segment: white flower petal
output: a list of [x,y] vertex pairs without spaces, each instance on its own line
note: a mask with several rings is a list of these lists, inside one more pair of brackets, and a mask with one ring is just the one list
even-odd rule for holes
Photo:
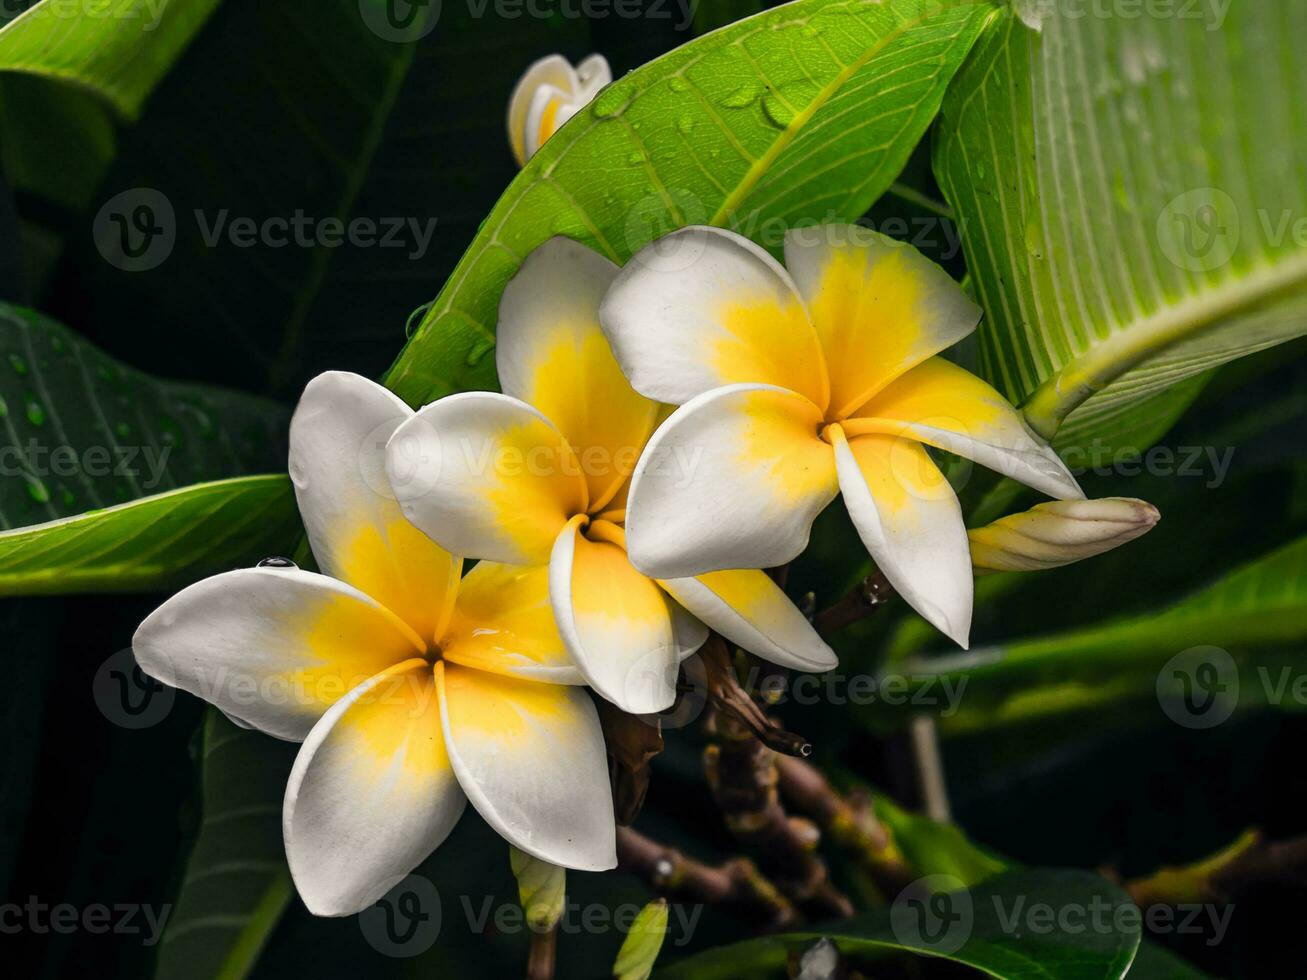
[[385,473],[385,446],[396,428],[415,414],[397,396],[366,378],[345,372],[327,372],[316,377],[306,387],[291,422],[289,467],[301,514],[320,572],[352,584],[396,613],[428,641],[434,637],[453,602],[462,563],[404,519]]
[[832,430],[841,491],[854,525],[880,571],[918,613],[964,648],[968,646],[973,596],[973,583],[967,535],[957,498],[941,472],[919,444],[909,439],[880,435],[864,435],[847,442],[837,425]]
[[481,816],[515,847],[544,861],[576,870],[600,871],[616,867],[615,823],[604,741],[595,707],[588,694],[580,688],[530,682],[441,663],[436,674],[441,694],[442,720],[451,761],[461,786]]
[[575,664],[596,692],[631,714],[647,714],[667,709],[673,704],[680,650],[675,633],[672,609],[660,586],[633,568],[620,545],[607,541],[592,541],[586,538],[574,521],[559,534],[550,563],[550,593],[556,620]]
[[975,375],[937,356],[928,360],[909,371],[865,404],[845,426],[851,439],[856,433],[873,432],[908,437],[972,460],[1059,499],[1082,499],[1085,495],[1057,454],[1026,427],[1019,413],[1002,395]]
[[826,369],[819,343],[803,303],[788,273],[764,250],[738,234],[718,228],[693,226],[677,230],[645,247],[626,264],[600,307],[600,318],[618,360],[636,390],[655,400],[679,405],[711,389],[735,383],[771,384],[801,393],[824,411],[829,397]]
[[558,532],[572,515],[585,511],[587,490],[574,456],[555,427],[537,409],[509,396],[484,391],[450,396],[426,406],[398,428],[387,445],[387,473],[405,516],[430,537],[453,554],[513,564],[545,564]]
[[578,83],[577,73],[562,55],[553,54],[538,60],[528,67],[517,83],[510,97],[507,121],[509,141],[519,166],[523,165],[540,145],[538,112],[531,149],[527,149],[528,117],[537,92],[544,86],[549,86],[561,94],[569,95],[575,91]]
[[716,571],[698,577],[661,580],[660,584],[684,607],[731,642],[762,658],[778,665],[805,671],[827,671],[838,664],[835,654],[770,576],[759,570]]
[[857,225],[829,224],[791,229],[785,239],[785,264],[806,302],[822,344],[831,379],[831,418],[843,418],[905,371],[964,338],[975,329],[982,311],[946,272],[909,245]]
[[462,665],[550,683],[581,684],[587,683],[573,662],[555,622],[549,595],[549,570],[547,566],[518,566],[481,561],[464,577],[450,625],[440,644],[444,658]]
[[316,915],[339,916],[360,912],[379,899],[445,840],[464,810],[467,798],[458,785],[446,751],[432,667],[423,659],[412,659],[386,670],[357,687],[330,708],[305,739],[290,774],[282,815],[287,858],[296,887],[307,908]]
[[599,325],[597,308],[619,269],[599,253],[564,237],[554,237],[532,251],[505,289],[500,302],[497,332],[497,365],[502,391],[531,405],[549,419],[573,447],[589,487],[590,510],[601,509],[630,477],[640,451],[654,427],[660,406],[635,392],[625,378]]
[[772,567],[793,559],[806,547],[812,522],[838,491],[831,447],[817,436],[822,417],[814,404],[799,394],[766,385],[735,385],[705,393],[680,408],[657,430],[646,447],[632,481],[626,516],[627,545],[634,566],[655,578],[679,578],[723,569]]
[[197,695],[250,726],[284,739],[302,740],[326,709],[363,681],[425,649],[420,639],[391,612],[353,587],[326,576],[299,570],[261,568],[232,571],[199,581],[168,600],[142,623],[133,639],[133,648],[141,669],[154,678]]

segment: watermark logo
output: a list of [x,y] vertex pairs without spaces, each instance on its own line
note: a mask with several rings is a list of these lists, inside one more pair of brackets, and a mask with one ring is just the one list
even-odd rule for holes
[[130,647],[118,651],[101,664],[93,680],[93,698],[102,715],[113,724],[126,729],[137,730],[150,727],[164,720],[171,710],[176,693],[174,688],[163,684],[142,672]]
[[1191,729],[1205,729],[1214,727],[1229,719],[1238,705],[1240,680],[1237,666],[1232,656],[1226,650],[1213,646],[1196,646],[1185,650],[1170,659],[1159,672],[1156,682],[1157,697],[1164,713],[1176,723]]
[[359,914],[359,926],[367,942],[376,950],[384,955],[397,958],[407,958],[419,955],[430,948],[439,936],[441,925],[441,904],[437,889],[429,879],[417,874],[411,874],[404,878],[372,906]]
[[110,198],[99,211],[93,223],[93,236],[97,249],[105,260],[115,267],[128,272],[144,272],[157,268],[171,255],[176,243],[177,229],[176,215],[169,198],[157,189],[140,187],[124,191]]
[[1239,213],[1236,203],[1228,193],[1215,188],[1197,188],[1178,195],[1166,205],[1159,217],[1156,228],[1158,243],[1165,257],[1180,269],[1197,272],[1211,271],[1225,265],[1232,258],[1239,243],[1241,232]]
[[951,875],[939,874],[924,877],[911,883],[895,898],[890,911],[891,930],[902,945],[928,949],[939,954],[952,953],[959,949],[970,937],[974,922],[974,909],[971,896],[962,881]]
[[441,11],[441,0],[359,0],[359,8],[361,16],[368,28],[381,39],[395,43],[410,43],[421,39],[429,34],[438,23]]

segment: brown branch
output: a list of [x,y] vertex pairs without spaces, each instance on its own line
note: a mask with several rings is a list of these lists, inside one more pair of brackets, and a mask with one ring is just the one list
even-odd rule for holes
[[816,767],[801,759],[777,757],[778,787],[782,798],[797,810],[813,818],[835,843],[851,851],[859,864],[884,891],[895,895],[916,876],[894,841],[891,832],[876,818],[870,797],[863,791],[855,791],[846,796],[839,793]]
[[711,904],[734,904],[762,912],[766,917],[766,929],[777,930],[789,927],[797,921],[797,913],[788,899],[747,858],[733,858],[718,866],[711,866],[688,857],[679,851],[651,839],[628,827],[619,827],[617,831],[618,869],[644,877],[658,892],[677,894]]
[[[852,903],[830,882],[827,866],[816,852],[821,833],[812,821],[787,814],[777,794],[778,754],[757,736],[755,725],[732,713],[718,712],[712,720],[711,731],[720,741],[705,748],[704,763],[708,783],[729,830],[742,844],[756,852],[762,868],[792,900],[812,908],[820,916],[847,917],[853,913]],[[764,729],[775,727],[746,693],[744,697],[762,720]]]
[[746,730],[770,749],[788,755],[809,756],[812,751],[812,745],[800,736],[786,731],[768,717],[749,694],[740,685],[731,663],[730,650],[723,638],[716,634],[712,634],[698,653],[705,668],[708,700],[714,711],[712,718],[723,717]]
[[827,636],[871,615],[896,595],[895,591],[883,574],[877,569],[851,590],[841,599],[817,615],[814,624],[821,635]]
[[558,925],[556,923],[546,931],[532,931],[531,935],[526,976],[527,980],[554,980],[556,964]]
[[1125,882],[1123,886],[1136,904],[1142,907],[1212,902],[1224,904],[1250,885],[1266,882],[1289,882],[1307,885],[1307,836],[1272,842],[1266,841],[1258,830],[1250,830],[1221,852],[1189,865],[1161,868],[1149,875]]

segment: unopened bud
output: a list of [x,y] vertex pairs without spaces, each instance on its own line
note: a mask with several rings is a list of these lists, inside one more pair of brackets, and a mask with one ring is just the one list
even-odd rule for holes
[[968,532],[973,565],[978,569],[1005,571],[1027,571],[1053,568],[1109,551],[1144,534],[1158,522],[1160,514],[1152,504],[1133,498],[1111,497],[1091,500],[1059,500],[1042,503],[1024,512],[1008,516],[983,527]]
[[613,976],[619,980],[646,980],[651,974],[656,960],[661,950],[668,927],[669,915],[666,899],[658,899],[645,906],[637,916],[620,949],[613,968]]
[[510,846],[510,857],[512,869],[518,883],[519,899],[531,929],[538,932],[546,932],[558,922],[564,912],[565,892],[565,870],[527,854]]

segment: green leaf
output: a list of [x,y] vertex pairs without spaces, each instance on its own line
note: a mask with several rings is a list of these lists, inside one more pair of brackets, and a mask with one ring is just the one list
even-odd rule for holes
[[1155,942],[1144,941],[1140,946],[1138,953],[1127,974],[1128,980],[1213,980],[1209,975],[1199,970]]
[[1031,426],[1049,438],[1068,420],[1060,446],[1126,431],[1142,447],[1154,440],[1198,392],[1176,384],[1201,375],[1218,364],[1307,333],[1307,242],[1295,222],[1307,211],[1307,174],[1295,162],[1307,154],[1307,119],[1296,109],[1295,94],[1307,87],[1307,72],[1293,46],[1307,28],[1307,9],[1300,4],[1235,3],[1219,26],[1202,17],[1074,17],[1057,15],[1055,5],[1033,5],[1046,13],[1038,33],[1011,17],[985,38],[948,93],[937,135],[935,166],[940,185],[959,216],[972,280],[986,314],[980,330],[983,373],[1024,409]]
[[981,0],[886,0],[882,4],[841,0],[799,0],[699,38],[616,81],[547,142],[504,194],[387,376],[388,386],[414,405],[457,390],[493,387],[496,309],[502,288],[528,252],[555,234],[576,238],[620,262],[654,238],[683,224],[706,223],[733,228],[772,248],[780,245],[782,230],[798,221],[854,220],[889,187],[930,123],[952,76],[997,8]]
[[[824,937],[831,939],[848,958],[872,959],[897,951],[940,957],[970,966],[1001,980],[1107,980],[1124,976],[1140,943],[1139,920],[1126,909],[1133,908],[1126,893],[1100,877],[1087,872],[1037,870],[1004,875],[967,890],[958,891],[940,907],[939,921],[918,920],[906,904],[836,923],[824,932],[793,933],[724,946],[689,958],[659,972],[659,980],[713,980],[740,977],[782,977],[788,954],[804,949]],[[1043,907],[1072,925],[1070,929],[1031,927]]]
[[285,467],[287,410],[260,398],[214,388],[157,380],[116,362],[54,320],[21,307],[0,303],[0,451],[7,478],[0,490],[0,523],[5,529],[54,519],[207,480],[262,470],[280,470]]
[[[389,0],[231,0],[222,4],[175,71],[155,93],[140,124],[121,134],[119,153],[91,207],[101,212],[95,235],[78,235],[62,270],[94,299],[79,327],[146,371],[165,372],[176,366],[175,325],[187,324],[186,369],[201,379],[295,397],[308,377],[301,367],[313,335],[316,357],[328,358],[313,307],[335,256],[367,231],[348,225],[416,48],[380,35],[372,28]],[[408,250],[379,245],[400,224],[399,243],[412,248],[409,220],[430,231],[429,217],[412,204],[392,201],[386,209],[361,215],[371,224],[371,246],[362,250],[397,276]],[[335,352],[334,366],[368,370],[352,356],[357,345],[379,332],[371,310],[350,304],[345,320],[350,328],[349,360]],[[133,222],[144,207],[161,234],[137,234]],[[145,258],[135,265],[124,260],[128,247],[146,248]],[[396,323],[384,341],[389,352],[400,342],[402,326]],[[429,176],[426,159],[409,162],[413,171]],[[134,310],[128,330],[121,319],[124,309]]]
[[160,947],[155,980],[238,980],[248,974],[294,891],[283,851],[281,812],[285,786],[298,746],[235,725],[210,708],[204,726],[200,761],[203,769],[203,819]]
[[0,596],[96,592],[160,591],[185,585],[207,574],[250,564],[277,551],[285,553],[294,545],[302,529],[289,479],[281,474],[208,482],[43,524],[0,533]]
[[[954,713],[939,718],[943,731],[958,732],[1014,723],[1129,699],[1162,698],[1162,709],[1184,725],[1187,716],[1176,717],[1189,687],[1196,683],[1203,689],[1192,692],[1196,703],[1217,696],[1211,717],[1216,724],[1237,708],[1273,704],[1294,708],[1291,692],[1280,687],[1283,680],[1300,674],[1302,641],[1307,638],[1307,536],[1230,573],[1212,585],[1162,611],[1129,617],[1095,627],[1011,642],[956,655],[911,658],[895,668],[908,677],[916,693],[942,690],[944,684],[961,693]],[[1191,727],[1207,727],[1201,715],[1194,713]],[[926,703],[939,703],[943,698],[922,696]],[[1162,669],[1175,657],[1174,669]],[[1200,671],[1213,677],[1210,684]]]
[[92,5],[43,0],[4,26],[0,33],[0,72],[31,74],[91,91],[127,121],[137,119],[144,101],[218,5],[219,0],[189,0],[183,3],[154,0],[110,0]]
[[872,795],[877,817],[887,826],[895,843],[911,867],[922,875],[949,875],[970,888],[1010,868],[1012,864],[980,847],[970,840],[956,824],[939,822],[900,807],[882,793]]
[[[212,388],[160,381],[119,364],[53,320],[23,308],[0,303],[0,470],[0,529],[46,525],[5,538],[0,576],[6,592],[25,591],[24,579],[38,592],[58,589],[41,566],[53,574],[80,566],[93,578],[98,575],[91,546],[111,544],[108,527],[138,527],[144,518],[157,519],[182,499],[174,496],[140,509],[122,509],[67,523],[60,519],[196,483],[261,470],[281,471],[285,466],[287,410],[255,397]],[[271,531],[288,523],[272,503],[276,493],[239,484],[246,506],[262,505]],[[165,531],[152,528],[149,540],[116,543],[118,556],[146,557],[151,544],[167,545]],[[208,515],[219,502],[212,490],[187,505],[190,517]],[[222,516],[228,523],[227,557],[234,555],[240,511],[227,507]],[[188,537],[193,556],[199,543]]]

